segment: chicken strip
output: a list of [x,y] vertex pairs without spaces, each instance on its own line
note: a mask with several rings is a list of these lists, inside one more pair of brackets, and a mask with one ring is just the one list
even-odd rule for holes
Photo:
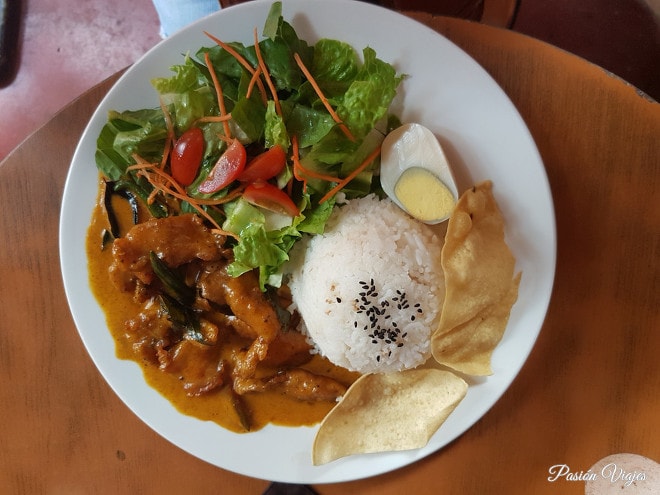
[[150,252],[153,252],[170,267],[176,267],[197,259],[208,261],[223,259],[223,246],[225,238],[212,232],[204,226],[202,220],[194,213],[162,218],[153,218],[143,223],[135,225],[124,237],[115,240],[112,247],[113,261],[109,269],[110,277],[116,287],[125,292],[133,291],[137,281],[148,286],[154,278],[150,260]]
[[316,374],[301,368],[283,370],[270,377],[262,379],[234,379],[234,389],[239,395],[251,392],[263,392],[269,390],[276,390],[290,397],[303,401],[313,402],[320,401],[335,401],[345,393],[347,388],[339,382],[329,377]]

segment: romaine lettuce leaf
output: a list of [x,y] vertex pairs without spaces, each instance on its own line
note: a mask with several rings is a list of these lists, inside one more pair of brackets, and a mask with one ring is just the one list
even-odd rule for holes
[[390,104],[396,94],[396,89],[403,78],[396,74],[394,67],[377,58],[375,51],[368,47],[363,50],[364,62],[355,79],[346,91],[338,108],[337,113],[356,136],[363,138],[376,124],[382,118],[386,115]]
[[[202,119],[220,114],[210,69],[214,71],[222,89],[225,109],[231,114],[230,131],[254,155],[277,144],[290,152],[292,136],[298,140],[300,163],[307,170],[333,177],[346,177],[380,144],[386,131],[380,128],[402,78],[391,65],[377,58],[375,51],[367,46],[362,53],[362,61],[352,46],[339,40],[322,39],[311,45],[299,38],[295,30],[281,15],[281,2],[274,2],[264,25],[263,37],[258,46],[277,94],[279,113],[269,86],[253,86],[253,70],[258,64],[257,49],[235,41],[200,48],[194,55],[186,55],[182,64],[171,67],[171,76],[153,78],[152,83],[173,124],[177,137],[194,124],[203,130],[205,141],[205,151],[198,177],[186,190],[191,200],[223,198],[229,193],[227,188],[210,195],[200,194],[196,188],[208,174],[227,145],[225,124]],[[239,275],[247,270],[258,269],[261,284],[279,285],[283,265],[288,259],[288,251],[302,235],[321,234],[336,202],[333,198],[319,205],[318,200],[335,186],[336,181],[309,178],[291,188],[294,175],[290,161],[275,179],[280,189],[288,187],[302,214],[285,225],[273,225],[271,214],[239,198],[217,208],[181,201],[181,212],[193,212],[201,206],[224,229],[237,235],[238,241],[232,241],[234,260],[229,268],[232,275]],[[122,187],[133,187],[144,198],[154,187],[146,180],[125,169],[135,162],[134,154],[151,163],[161,162],[168,133],[162,108],[112,113],[97,140],[96,160],[98,169],[109,179],[122,182]],[[362,172],[342,190],[347,197],[358,197],[376,190],[373,167]],[[328,101],[356,139],[352,139],[343,132],[325,107]],[[323,92],[323,101],[294,59],[297,54]],[[253,68],[248,68],[221,45],[228,46]],[[206,54],[211,62],[207,67]]]
[[132,155],[136,153],[148,160],[157,161],[161,159],[167,131],[161,109],[153,110],[144,110],[119,112],[113,111],[109,112],[108,121],[102,129],[97,141],[96,161],[98,169],[110,180],[119,180],[126,172],[126,167],[134,162]]
[[328,39],[321,39],[314,46],[314,56],[311,71],[315,79],[324,92],[327,97],[332,98],[343,95],[358,73],[359,61],[356,52],[352,46],[344,42]]

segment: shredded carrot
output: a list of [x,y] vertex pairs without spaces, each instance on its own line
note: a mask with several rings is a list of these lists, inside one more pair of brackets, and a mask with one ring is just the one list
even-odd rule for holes
[[367,168],[380,153],[381,150],[380,145],[352,172],[348,176],[343,179],[334,187],[319,200],[319,204],[322,204],[329,199],[344,187],[351,181],[360,173]]
[[303,62],[298,53],[294,53],[294,59],[305,76],[312,86],[314,90],[326,109],[348,139],[352,141],[356,140],[350,130],[343,122],[332,107],[319,86]]
[[194,198],[188,195],[186,192],[174,178],[162,171],[158,170],[153,170],[156,174],[161,176],[174,187],[175,191],[170,188],[166,191],[179,199],[189,202],[191,204],[215,206],[229,202],[242,194],[243,190],[246,186],[240,186],[221,198],[215,199],[208,199]]
[[234,234],[223,230],[211,215],[198,204],[198,202],[189,197],[187,194],[181,194],[166,186],[153,181],[153,177],[143,173],[143,174],[152,185],[157,189],[178,199],[186,201],[201,215],[207,219],[214,227],[215,230],[224,235],[236,237]]
[[341,180],[339,177],[323,174],[314,171],[306,168],[301,164],[299,160],[297,162],[300,174],[301,173],[309,178],[313,178],[322,180],[330,182],[337,182]]
[[225,204],[235,199],[241,195],[245,189],[246,185],[240,185],[222,197],[217,199],[210,199],[192,198],[190,199],[200,205],[215,206]]
[[[155,186],[157,185],[154,182],[154,188],[147,198],[147,204],[149,205],[153,204],[159,191],[159,188]],[[140,174],[138,175],[143,175],[144,177],[144,174]]]
[[199,119],[195,120],[191,126],[195,126],[195,125],[200,123],[217,122],[222,122],[226,121],[231,120],[231,113],[227,113],[226,115],[216,116],[210,116],[200,117]]
[[[129,171],[138,170],[137,175],[144,177],[148,180],[153,187],[153,189],[147,198],[147,204],[151,205],[155,200],[158,193],[166,186],[164,181],[162,180],[164,175],[169,177],[157,163],[152,163],[148,162],[138,155],[134,153],[132,156],[137,163],[126,168],[127,173]],[[156,171],[163,173],[161,174],[156,174]],[[159,177],[154,177],[154,175],[159,175]],[[151,169],[153,173],[149,172]]]
[[[211,76],[217,96],[218,104],[221,116],[226,116],[227,113],[225,105],[223,92],[220,84],[214,69],[208,52],[205,52],[204,56],[206,65],[211,75]],[[225,134],[226,137],[231,137],[231,133],[229,124],[226,120],[222,122]]]
[[306,178],[313,178],[333,182],[337,182],[341,180],[340,178],[333,176],[324,174],[305,168],[300,161],[297,136],[293,135],[292,138],[292,146],[293,154],[292,159],[293,165],[294,177],[306,185]]
[[[258,82],[260,82],[261,68],[262,67],[257,67],[257,68],[252,75],[252,77],[248,85],[248,88],[246,92],[246,98],[250,98],[255,85]],[[267,101],[265,101],[264,104],[267,104]]]
[[143,169],[153,168],[156,164],[148,162],[138,155],[133,153],[132,157],[136,160],[135,164],[127,166],[126,172]]
[[137,170],[137,174],[145,178],[154,188],[149,197],[150,202],[160,192],[189,203],[197,212],[209,221],[217,232],[223,235],[231,236],[237,238],[236,234],[223,230],[219,225],[207,211],[201,205],[215,206],[229,201],[242,193],[241,188],[218,200],[204,200],[193,198],[187,194],[184,188],[172,177],[154,164],[146,161],[137,155],[133,154],[136,164],[127,167],[127,171],[133,170]]
[[205,35],[206,35],[210,38],[217,44],[231,55],[252,74],[255,70],[245,58],[240,55],[237,51],[228,44],[204,30]]
[[257,32],[256,27],[254,31],[255,50],[259,64],[267,85],[269,88],[275,105],[276,111],[279,116],[282,116],[282,112],[280,102],[277,93],[276,89],[268,71],[260,50],[259,45]]
[[159,99],[159,103],[163,113],[166,125],[167,131],[167,137],[164,148],[160,164],[160,168],[164,169],[168,159],[171,148],[176,140],[174,128],[171,116],[161,96]]
[[[218,38],[205,31],[203,32],[218,45],[226,51],[236,59],[240,65],[242,65],[250,74],[254,76],[256,69],[250,65],[250,63],[233,48],[229,45]],[[258,77],[256,83],[261,93],[264,104],[268,103],[265,89],[262,82]]]
[[299,157],[299,150],[297,136],[293,135],[291,140],[292,148],[292,157],[291,157],[293,164],[293,174],[295,179],[303,183],[303,192],[305,192],[307,188],[307,182],[305,178],[301,176],[299,172],[300,168]]

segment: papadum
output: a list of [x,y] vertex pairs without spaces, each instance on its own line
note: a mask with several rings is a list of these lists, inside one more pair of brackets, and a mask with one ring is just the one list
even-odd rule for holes
[[508,321],[511,309],[517,299],[521,273],[514,275],[515,259],[505,241],[504,220],[492,192],[492,182],[485,181],[468,190],[461,196],[449,221],[441,261],[445,277],[446,293],[439,325],[432,335],[431,341],[432,353],[437,362],[465,374],[482,376],[492,374],[491,359],[493,351],[502,338]]
[[350,387],[342,399],[323,420],[315,438],[312,451],[313,465],[321,465],[349,455],[414,449],[423,447],[467,393],[468,385],[463,379],[448,371],[436,369],[414,369],[406,371],[383,374],[368,374],[361,377]]

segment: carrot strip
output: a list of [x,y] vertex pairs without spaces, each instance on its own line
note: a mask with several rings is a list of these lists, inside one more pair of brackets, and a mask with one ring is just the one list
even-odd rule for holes
[[195,126],[195,125],[200,123],[217,122],[222,122],[226,121],[231,120],[231,113],[227,113],[226,115],[216,116],[210,116],[200,117],[199,119],[195,120],[191,126]]
[[299,150],[297,136],[293,135],[291,140],[292,144],[292,152],[293,172],[294,178],[299,181],[303,183],[303,192],[306,192],[307,186],[307,179],[300,175],[300,169],[301,167],[299,159]]
[[[127,165],[126,172],[128,172],[134,170],[139,170],[152,168],[156,166],[158,164],[151,163],[144,161],[142,161],[135,164],[128,166]],[[142,160],[141,157],[140,160]]]
[[246,185],[240,185],[225,195],[224,197],[216,199],[195,199],[194,201],[201,205],[215,206],[225,204],[235,199],[241,195],[245,189]]
[[146,174],[145,176],[150,183],[163,192],[169,194],[174,197],[181,200],[186,201],[201,215],[207,219],[214,227],[215,230],[224,235],[231,236],[237,239],[237,236],[230,232],[223,230],[215,220],[201,206],[198,202],[186,194],[181,194],[164,185],[154,183],[153,178]]
[[312,86],[314,90],[326,109],[348,139],[352,141],[356,140],[350,130],[343,122],[332,107],[319,86],[301,59],[298,53],[294,53],[294,59],[305,76]]
[[[256,69],[250,65],[250,63],[233,48],[229,45],[218,38],[205,31],[203,32],[218,45],[226,51],[236,59],[250,74],[254,76]],[[261,93],[264,104],[266,104],[267,100],[265,88],[261,80],[258,78],[256,83]]]
[[322,180],[330,182],[337,182],[341,180],[339,177],[323,174],[316,172],[306,168],[301,164],[299,160],[297,162],[300,174],[301,173],[309,178],[313,178]]
[[300,161],[299,154],[299,150],[297,136],[293,135],[292,138],[292,144],[293,154],[292,159],[294,167],[294,175],[298,180],[303,181],[302,175],[308,176],[310,178],[314,178],[331,182],[337,182],[341,179],[338,177],[324,174],[305,168]]
[[[226,116],[227,113],[224,101],[224,97],[221,86],[218,79],[214,69],[208,52],[205,52],[204,56],[206,65],[210,72],[216,93],[221,116]],[[223,126],[226,137],[231,137],[231,133],[229,125],[227,121],[223,121]]]
[[343,179],[334,187],[319,200],[319,204],[323,203],[329,199],[340,190],[344,187],[351,181],[360,173],[367,168],[380,153],[381,149],[382,148],[378,147],[352,172],[348,176]]
[[171,116],[162,98],[159,98],[159,103],[163,113],[166,125],[167,131],[168,136],[165,143],[163,154],[160,164],[160,168],[164,169],[168,159],[171,148],[176,139],[174,128]]
[[269,88],[275,104],[276,111],[279,116],[282,116],[282,111],[279,99],[277,93],[276,89],[273,83],[263,58],[259,47],[257,31],[256,28],[254,29],[255,50],[259,64],[267,85]]
[[148,202],[153,202],[158,192],[162,192],[180,200],[188,202],[197,212],[208,220],[219,233],[237,238],[235,234],[223,230],[213,218],[202,208],[202,204],[210,206],[214,206],[231,200],[241,194],[242,190],[241,188],[224,197],[219,200],[201,200],[190,197],[185,190],[173,177],[153,164],[147,162],[137,155],[132,155],[137,163],[128,167],[127,170],[138,170],[138,175],[143,176],[154,188],[148,198]]
[[[252,77],[248,85],[248,88],[246,94],[246,98],[250,98],[255,85],[258,82],[260,82],[261,68],[262,67],[257,67],[257,68],[252,75]],[[263,103],[267,104],[267,100]]]
[[330,182],[338,182],[342,180],[335,176],[324,174],[305,168],[300,161],[297,136],[293,135],[292,138],[292,151],[293,173],[295,178],[299,181],[303,183],[303,190],[306,191],[308,178],[313,178]]
[[170,183],[176,190],[175,192],[169,187],[166,192],[178,198],[188,202],[191,204],[214,206],[224,204],[232,200],[241,195],[245,186],[240,186],[233,190],[222,198],[214,199],[210,199],[194,198],[188,195],[186,192],[178,183],[174,178],[164,172],[158,170],[154,170],[154,173],[160,175]]
[[[147,198],[147,204],[149,205],[153,204],[160,189],[158,188],[161,186],[157,186],[155,183],[151,183],[154,185],[154,188]],[[144,173],[140,175],[144,175]],[[148,179],[150,182],[152,181]]]
[[249,62],[243,57],[233,48],[228,44],[204,30],[205,35],[206,35],[210,38],[217,44],[231,55],[253,75],[255,69],[251,66]]

